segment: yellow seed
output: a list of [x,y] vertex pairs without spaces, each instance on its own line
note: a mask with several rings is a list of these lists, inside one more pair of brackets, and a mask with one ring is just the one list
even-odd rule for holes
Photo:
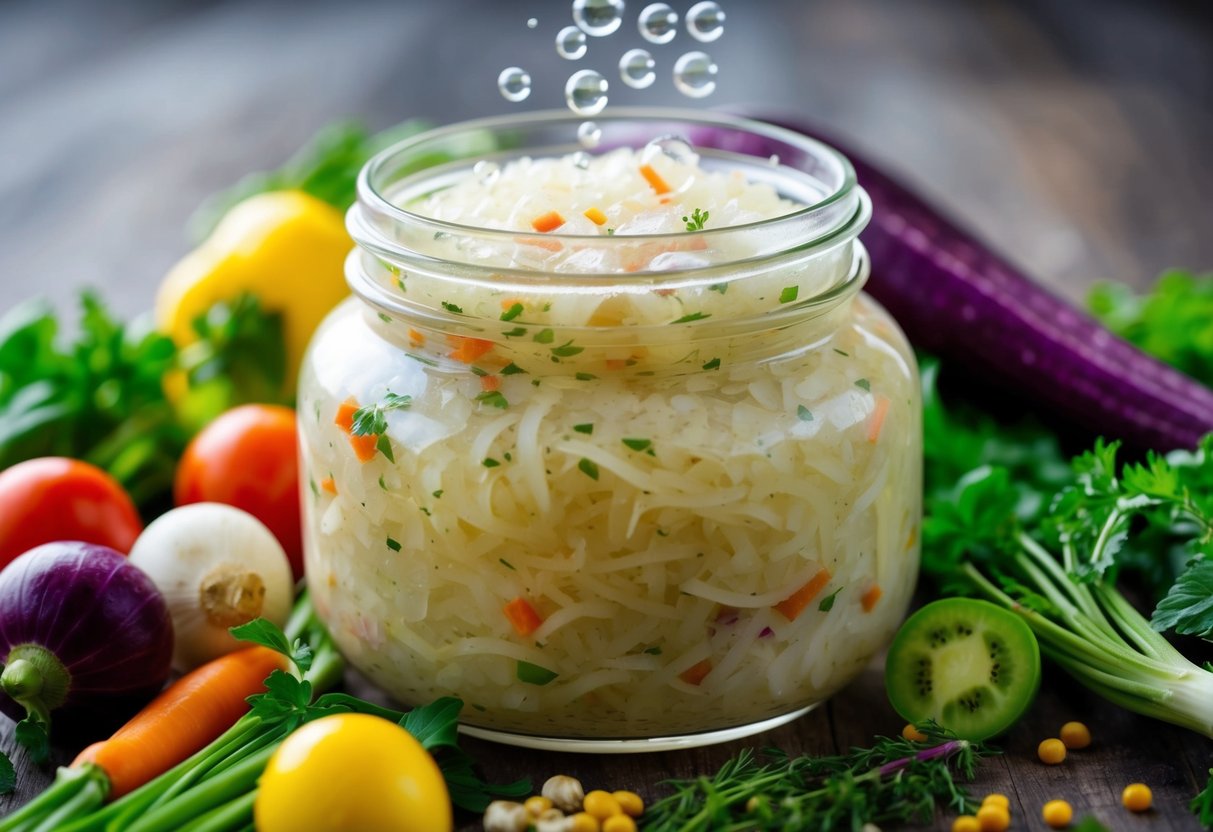
[[913,742],[925,742],[928,738],[911,723],[907,723],[902,730],[902,735],[904,739]]
[[569,832],[600,832],[600,825],[598,819],[588,813],[582,812],[578,812],[570,817],[568,826]]
[[982,805],[995,805],[1000,806],[1009,810],[1010,802],[1008,797],[1000,793],[990,793],[983,800]]
[[1054,765],[1059,764],[1065,760],[1066,756],[1066,746],[1060,739],[1054,738],[1050,738],[1041,742],[1038,747],[1038,756],[1041,761],[1047,764]]
[[1152,807],[1152,793],[1150,788],[1142,783],[1134,783],[1125,787],[1122,794],[1122,803],[1129,810],[1133,812],[1146,812]]
[[993,804],[981,806],[976,815],[979,825],[980,832],[1006,832],[1010,825],[1010,815],[1007,808]]
[[537,817],[553,807],[553,803],[550,798],[536,795],[529,798],[524,802],[524,806],[530,815]]
[[593,790],[585,795],[583,803],[584,811],[601,821],[605,821],[608,818],[622,814],[622,809],[617,799],[609,793],[602,790]]
[[603,832],[637,832],[637,827],[635,821],[627,815],[619,814],[607,818],[603,823],[601,828]]
[[642,815],[644,811],[644,803],[642,798],[634,792],[623,790],[619,790],[611,793],[618,803],[623,813],[634,818]]
[[952,832],[980,832],[981,828],[980,823],[976,817],[972,815],[961,815],[954,820],[951,828]]
[[1071,805],[1064,800],[1050,800],[1042,807],[1042,818],[1047,825],[1054,829],[1060,829],[1068,827],[1073,817],[1073,811]]
[[1087,726],[1080,722],[1073,721],[1063,724],[1058,735],[1068,750],[1077,750],[1086,748],[1092,743],[1091,735]]

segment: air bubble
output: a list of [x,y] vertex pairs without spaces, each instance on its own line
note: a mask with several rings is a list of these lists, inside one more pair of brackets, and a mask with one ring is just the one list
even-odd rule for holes
[[698,164],[699,156],[689,141],[680,135],[668,134],[650,140],[645,146],[641,154],[641,163],[647,163],[659,155],[664,155],[681,164],[693,166]]
[[667,3],[654,3],[645,7],[641,12],[638,19],[638,26],[641,36],[646,40],[655,44],[664,44],[670,42],[677,34],[678,15]]
[[500,92],[505,99],[512,102],[519,102],[525,100],[531,92],[532,80],[528,72],[518,67],[508,67],[499,74],[497,83]]
[[580,143],[583,147],[590,149],[597,147],[601,140],[602,135],[602,131],[599,125],[592,121],[585,121],[579,125],[577,132],[577,136]]
[[479,160],[473,167],[472,173],[480,183],[482,185],[487,187],[495,182],[499,174],[499,167],[496,163],[485,160]]
[[778,167],[780,163],[780,156],[777,154],[773,154],[769,157],[768,162],[771,167]]
[[717,40],[723,33],[725,18],[725,13],[717,3],[709,0],[695,4],[687,13],[686,18],[687,30],[692,37],[701,42],[711,42]]
[[618,30],[622,22],[625,4],[623,0],[574,0],[572,11],[574,22],[587,34],[593,37],[605,37]]
[[563,58],[570,60],[578,60],[587,53],[587,41],[586,34],[576,26],[567,26],[560,30],[555,41],[557,53]]
[[532,17],[527,20],[526,25],[528,29],[533,29],[537,28],[538,24],[537,18]]
[[708,96],[715,90],[718,67],[709,55],[700,51],[693,51],[679,57],[674,66],[674,83],[679,92],[689,97],[700,98]]
[[654,82],[656,75],[654,70],[655,62],[651,54],[643,49],[631,49],[623,54],[619,63],[619,67],[621,78],[626,85],[638,89],[648,88]]
[[572,161],[575,167],[581,170],[587,170],[591,162],[591,158],[589,154],[583,151],[577,151],[572,154]]
[[575,113],[581,115],[595,115],[603,110],[607,103],[608,82],[601,74],[593,70],[581,70],[571,75],[565,85],[565,97],[568,107]]

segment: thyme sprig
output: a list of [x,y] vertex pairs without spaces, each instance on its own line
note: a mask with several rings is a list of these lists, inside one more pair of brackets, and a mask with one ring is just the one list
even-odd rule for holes
[[675,792],[654,804],[645,814],[645,832],[692,832],[696,830],[801,830],[811,832],[859,828],[866,823],[928,823],[939,806],[961,813],[977,809],[960,780],[972,780],[977,760],[994,752],[978,743],[959,740],[932,722],[919,726],[928,739],[920,744],[899,738],[877,737],[870,748],[854,748],[844,754],[823,757],[791,756],[777,749],[745,750],[723,765],[715,776],[666,782]]

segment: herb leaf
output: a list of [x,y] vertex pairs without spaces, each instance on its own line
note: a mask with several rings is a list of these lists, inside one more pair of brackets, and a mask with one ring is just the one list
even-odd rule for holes
[[599,480],[599,469],[596,463],[587,458],[581,458],[578,464],[578,469],[595,481]]
[[516,669],[516,675],[519,680],[525,683],[540,686],[546,685],[558,677],[558,673],[538,665],[518,659]]
[[1152,617],[1151,624],[1154,629],[1161,632],[1172,630],[1181,635],[1195,635],[1213,642],[1213,550],[1203,558],[1191,562],[1156,608]]
[[16,773],[13,764],[7,755],[0,751],[0,795],[5,795],[10,793],[14,790],[16,782]]
[[463,701],[452,697],[443,697],[424,706],[410,710],[400,724],[429,752],[439,748],[457,748],[458,718],[463,706]]
[[380,436],[386,434],[387,430],[386,414],[392,411],[406,409],[412,405],[412,396],[404,395],[399,395],[389,392],[380,403],[359,408],[352,416],[351,434],[359,436],[372,435]]
[[671,322],[674,324],[678,324],[702,320],[711,317],[711,313],[695,312],[683,316]]
[[710,211],[695,208],[690,217],[684,216],[682,218],[688,232],[703,230],[710,215]]
[[799,292],[799,285],[795,286],[789,286],[782,289],[779,296],[779,304],[786,304],[797,300]]

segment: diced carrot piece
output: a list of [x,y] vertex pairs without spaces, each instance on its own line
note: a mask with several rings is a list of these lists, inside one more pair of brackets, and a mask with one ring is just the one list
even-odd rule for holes
[[562,226],[565,222],[564,218],[557,212],[553,210],[539,216],[532,221],[532,226],[535,231],[542,233],[548,233]]
[[627,366],[627,359],[606,359],[605,362],[606,367],[611,370],[621,370]]
[[330,477],[325,477],[320,484],[321,489],[330,494],[334,495],[338,494],[334,478]]
[[530,635],[542,625],[543,620],[528,601],[522,597],[518,597],[504,606],[503,611],[518,635],[523,636]]
[[377,452],[376,446],[379,438],[377,435],[350,435],[349,441],[357,459],[361,462],[365,463],[374,458]]
[[869,443],[875,443],[878,439],[882,430],[890,405],[890,400],[884,396],[876,396],[875,407],[869,423],[866,438]]
[[663,205],[668,204],[672,201],[672,197],[665,196],[659,199],[659,204]]
[[654,290],[654,294],[665,297],[672,296],[676,294],[676,290],[669,288],[663,288]]
[[344,433],[350,434],[352,430],[354,413],[360,408],[355,400],[351,398],[345,401],[339,406],[333,423],[338,426]]
[[528,237],[523,238],[516,238],[519,244],[529,245],[545,249],[552,252],[558,252],[563,250],[563,245],[558,239],[551,239]]
[[500,390],[500,377],[493,375],[486,375],[480,377],[481,386],[484,391],[489,392]]
[[601,210],[596,207],[592,207],[584,212],[584,216],[592,222],[600,226],[607,222],[607,217]]
[[424,334],[414,329],[410,328],[408,332],[409,341],[412,346],[419,347],[425,344],[426,339]]
[[690,685],[699,685],[712,670],[712,665],[710,659],[704,659],[686,670],[679,674],[680,679]]
[[862,607],[865,612],[871,612],[875,607],[882,597],[883,591],[879,585],[875,584],[861,596],[861,603]]
[[813,578],[787,598],[774,605],[774,609],[790,621],[795,621],[804,610],[829,582],[831,577],[829,571],[823,568],[816,573]]
[[671,191],[669,184],[664,179],[650,164],[644,164],[639,169],[641,174],[658,195],[665,194]]
[[455,348],[450,354],[451,358],[470,364],[491,350],[494,345],[492,341],[462,336],[448,336],[448,340]]

